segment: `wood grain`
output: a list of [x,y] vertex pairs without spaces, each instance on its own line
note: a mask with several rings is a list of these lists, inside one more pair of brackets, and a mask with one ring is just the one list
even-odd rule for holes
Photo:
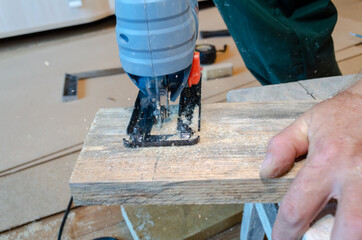
[[260,87],[243,88],[229,91],[227,95],[227,102],[256,102],[277,101],[298,101],[313,100],[314,98],[308,94],[306,90],[301,86],[299,82],[292,82],[290,83],[271,85]]
[[199,144],[189,147],[126,149],[122,143],[130,114],[130,109],[121,108],[111,109],[101,109],[96,116],[70,179],[70,187],[76,205],[110,204],[233,204],[251,202],[279,202],[289,186],[296,173],[302,165],[303,161],[296,163],[294,168],[284,177],[262,182],[259,177],[259,168],[265,153],[266,144],[270,138],[315,104],[317,101],[305,101],[301,102],[245,103],[233,103],[207,104],[203,106],[201,140]]
[[[72,209],[68,216],[63,232],[62,239],[67,239],[88,240],[106,236],[124,240],[133,240],[122,216],[120,206],[86,206],[88,207],[83,207]],[[19,227],[8,232],[0,233],[0,240],[12,240],[19,239],[23,240],[46,239],[57,239],[59,228],[65,212],[61,212],[40,220],[34,221],[26,225]]]
[[157,239],[178,240],[182,239],[193,240],[204,239],[223,231],[241,221],[242,215],[243,205],[212,205],[207,205],[122,205],[122,215],[125,220],[134,240],[149,239]]
[[316,80],[311,80],[299,81],[299,83],[314,99],[322,100],[330,98],[348,88],[354,84],[362,78],[362,74],[355,74],[353,75],[340,76],[332,77],[320,78]]
[[240,240],[240,231],[241,227],[240,224],[237,224],[233,226],[225,231],[222,232],[216,235],[206,239],[209,240]]

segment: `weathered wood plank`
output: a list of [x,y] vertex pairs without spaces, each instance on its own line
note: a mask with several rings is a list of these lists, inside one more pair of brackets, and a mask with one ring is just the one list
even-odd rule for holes
[[302,102],[250,103],[237,103],[211,104],[203,106],[201,140],[199,144],[189,147],[125,149],[122,143],[130,114],[130,109],[101,109],[96,116],[70,179],[70,187],[76,205],[133,203],[131,204],[214,204],[256,202],[278,202],[287,190],[296,173],[304,162],[297,162],[293,170],[284,177],[263,182],[259,177],[259,168],[265,153],[266,144],[271,137],[289,124],[302,113],[314,105],[316,101]]
[[246,102],[281,101],[304,100],[310,100],[314,99],[323,100],[335,95],[339,92],[349,87],[362,78],[362,74],[354,74],[356,75],[351,75],[331,77],[300,81],[291,83],[250,88],[233,90],[228,93],[227,98],[228,102]]
[[226,230],[225,231],[218,234],[209,238],[206,239],[208,240],[240,240],[240,228],[241,228],[240,224],[237,224]]
[[134,240],[146,239],[162,239],[173,240],[186,239],[191,240],[204,239],[222,231],[240,222],[243,208],[242,205],[171,205],[122,205],[122,213]]
[[355,83],[362,78],[362,74],[357,74],[355,75],[337,76],[335,77],[321,78],[313,80],[314,79],[310,80],[299,81],[299,82],[305,89],[308,93],[316,99],[323,100],[331,97],[346,89],[351,86]]
[[227,98],[227,102],[257,102],[274,101],[307,100],[314,100],[305,90],[300,84],[296,82],[291,83],[281,84],[276,85],[272,85],[261,87],[246,88],[229,91]]
[[[62,235],[62,239],[67,239],[88,240],[106,236],[124,240],[133,240],[128,230],[125,222],[122,216],[120,206],[88,206],[72,209],[68,216]],[[11,231],[0,233],[0,240],[12,240],[19,239],[23,240],[46,239],[57,239],[59,228],[65,212],[62,212],[37,221],[34,221],[24,226],[19,227]]]

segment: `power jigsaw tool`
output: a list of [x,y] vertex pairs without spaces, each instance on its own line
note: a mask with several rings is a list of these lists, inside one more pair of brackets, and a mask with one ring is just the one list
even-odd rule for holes
[[[201,105],[201,80],[199,54],[194,52],[198,31],[198,0],[116,0],[116,16],[117,20],[116,33],[120,59],[124,69],[131,79],[139,89],[138,94],[127,130],[129,138],[123,140],[126,147],[180,146],[196,144],[199,140],[197,133],[200,129]],[[177,113],[173,111],[169,100],[176,102],[179,98]],[[175,127],[167,126],[176,115]]]

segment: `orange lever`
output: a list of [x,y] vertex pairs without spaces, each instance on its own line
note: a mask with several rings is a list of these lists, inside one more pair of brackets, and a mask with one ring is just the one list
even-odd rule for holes
[[190,88],[193,84],[194,85],[198,84],[201,79],[201,75],[200,60],[200,53],[198,52],[194,52],[194,55],[191,70],[188,80],[188,84]]

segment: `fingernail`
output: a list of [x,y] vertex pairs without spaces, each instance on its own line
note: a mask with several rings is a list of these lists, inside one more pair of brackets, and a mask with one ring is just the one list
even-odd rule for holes
[[260,177],[263,178],[270,178],[270,177],[272,170],[272,155],[271,153],[267,153],[261,165],[260,170]]
[[272,153],[268,152],[267,152],[261,166],[261,170],[262,169],[266,167],[271,165],[272,163]]

